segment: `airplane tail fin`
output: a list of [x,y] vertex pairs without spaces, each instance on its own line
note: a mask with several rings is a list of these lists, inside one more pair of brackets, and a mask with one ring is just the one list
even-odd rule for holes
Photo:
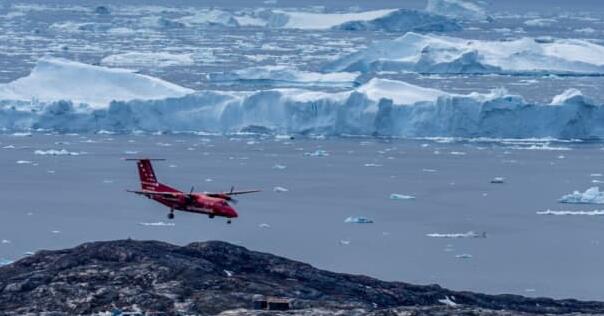
[[161,192],[180,192],[175,189],[163,184],[158,181],[153,168],[151,161],[162,161],[166,159],[125,159],[128,160],[132,160],[137,161],[137,164],[140,180],[142,190],[148,191]]

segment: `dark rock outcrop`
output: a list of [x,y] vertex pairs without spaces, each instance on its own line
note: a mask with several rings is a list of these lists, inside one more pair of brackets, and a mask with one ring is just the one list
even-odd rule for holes
[[89,314],[114,308],[131,309],[136,307],[148,311],[160,311],[175,315],[178,311],[201,314],[217,314],[226,310],[251,307],[252,295],[258,294],[292,298],[294,307],[309,310],[347,310],[376,315],[396,315],[400,310],[419,311],[418,316],[444,310],[451,312],[441,301],[447,297],[460,306],[458,310],[471,309],[460,314],[472,314],[471,310],[489,310],[494,314],[476,313],[472,315],[506,315],[507,311],[518,313],[550,314],[577,313],[604,314],[604,302],[584,302],[573,300],[533,299],[515,295],[492,295],[446,290],[437,285],[421,286],[397,282],[386,282],[364,276],[335,273],[317,269],[309,265],[269,254],[251,251],[239,246],[217,241],[193,243],[182,247],[155,241],[119,240],[115,241],[87,243],[71,249],[54,251],[39,251],[34,255],[0,268],[0,314],[51,311],[57,311],[69,314]]

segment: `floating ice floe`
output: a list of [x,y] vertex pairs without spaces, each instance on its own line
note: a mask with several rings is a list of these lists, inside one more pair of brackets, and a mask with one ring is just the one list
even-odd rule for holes
[[384,166],[382,164],[372,163],[366,163],[362,166],[367,167],[380,167]]
[[299,70],[290,66],[279,65],[277,66],[261,66],[237,70],[229,73],[214,73],[209,75],[209,79],[214,82],[218,82],[238,84],[245,83],[259,83],[277,85],[308,86],[351,87],[357,85],[355,80],[360,74],[359,72],[327,73],[318,73]]
[[345,246],[350,245],[351,241],[347,240],[341,240],[340,239],[339,244]]
[[591,187],[584,192],[576,191],[570,194],[562,196],[559,200],[560,203],[577,204],[604,204],[604,192],[600,192],[599,187]]
[[[253,91],[200,91],[179,96],[182,89],[177,88],[164,99],[158,99],[162,93],[157,94],[158,85],[156,81],[148,78],[143,80],[136,74],[119,72],[115,77],[112,69],[69,62],[54,63],[43,60],[30,76],[0,86],[0,129],[11,131],[41,129],[64,132],[90,132],[103,130],[108,132],[165,131],[202,131],[206,133],[234,133],[254,127],[271,133],[323,135],[375,135],[405,137],[473,137],[506,138],[551,137],[559,139],[604,137],[604,108],[575,92],[562,94],[554,99],[558,105],[540,104],[525,101],[521,96],[511,95],[501,89],[484,94],[476,93],[462,95],[421,87],[398,81],[374,78],[358,88],[339,92],[327,92],[298,89],[276,89]],[[44,90],[48,100],[63,100],[54,102],[41,98],[32,103],[35,92]],[[6,93],[16,87],[23,88],[27,95]],[[326,151],[318,150],[306,156],[328,156]],[[549,147],[534,147],[537,150],[563,150]],[[130,101],[113,101],[116,92],[116,99],[138,98]],[[27,90],[27,81],[34,85],[31,91]],[[131,94],[125,90],[141,86]],[[161,82],[159,92],[167,87]],[[93,104],[79,104],[90,99]],[[45,80],[37,80],[41,75]],[[58,83],[54,78],[62,78]],[[75,90],[71,86],[82,87]]]
[[176,54],[164,52],[128,52],[126,53],[117,54],[106,56],[101,60],[101,64],[106,66],[131,67],[158,67],[181,66],[194,65],[193,55],[192,53],[184,54]]
[[494,177],[490,182],[490,183],[495,184],[503,184],[505,182],[505,178],[501,177]]
[[456,258],[461,259],[470,259],[474,257],[470,254],[463,253],[465,254],[459,254],[455,256]]
[[492,18],[487,14],[484,1],[466,0],[428,0],[426,11],[432,13],[446,16],[463,20],[478,21],[492,21]]
[[34,162],[25,160],[19,160],[15,162],[18,164],[34,164]]
[[313,152],[308,152],[304,154],[305,156],[314,157],[325,157],[329,156],[329,153],[327,151],[323,150],[317,150]]
[[279,193],[287,192],[290,191],[286,188],[279,186],[277,186],[273,188],[273,191]]
[[2,244],[9,244],[12,242],[10,240],[4,239],[0,242]]
[[487,236],[486,232],[480,233],[481,234],[476,233],[473,231],[468,231],[470,232],[462,233],[434,233],[426,234],[427,237],[438,238],[486,238]]
[[78,156],[82,153],[76,152],[71,152],[64,149],[58,150],[54,149],[50,149],[48,150],[35,150],[34,153],[36,155],[41,155],[60,156]]
[[359,51],[335,60],[324,67],[324,71],[360,71],[364,72],[379,71],[414,72],[420,73],[476,74],[539,75],[548,74],[571,75],[593,75],[604,74],[604,46],[583,40],[571,39],[555,39],[550,42],[540,42],[533,38],[524,38],[506,41],[473,40],[448,36],[428,35],[408,33],[403,36],[389,41],[379,42]]
[[407,195],[393,193],[388,197],[392,200],[414,200],[415,198],[415,196]]
[[347,223],[366,224],[374,223],[374,221],[368,218],[364,217],[347,217],[344,222]]
[[566,216],[604,216],[604,210],[582,211],[568,211],[564,210],[558,211],[548,209],[544,211],[538,211],[537,214],[540,215]]
[[272,227],[268,224],[266,223],[262,223],[258,225],[258,227],[263,228],[268,228]]
[[283,170],[287,168],[287,166],[285,165],[280,164],[276,164],[271,168],[279,170]]
[[139,225],[146,226],[158,227],[167,226],[175,226],[175,223],[170,222],[166,223],[166,222],[161,221],[159,222],[140,222]]

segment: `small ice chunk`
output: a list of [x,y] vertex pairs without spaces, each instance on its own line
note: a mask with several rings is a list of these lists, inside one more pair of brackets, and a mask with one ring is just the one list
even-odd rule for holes
[[600,177],[604,176],[600,173],[594,173],[590,174],[590,177]]
[[564,210],[558,211],[548,209],[544,211],[538,211],[537,214],[540,215],[566,216],[604,216],[604,210],[582,211],[568,211]]
[[374,221],[368,218],[360,216],[356,217],[350,217],[346,218],[344,222],[347,223],[366,224],[374,223]]
[[290,191],[286,188],[279,186],[277,186],[273,188],[273,191],[279,193],[287,192]]
[[55,234],[59,234],[62,232],[58,230],[52,230],[51,233]]
[[340,245],[347,246],[345,245],[350,245],[351,241],[349,240],[340,240],[339,243]]
[[268,224],[266,223],[262,223],[258,225],[258,227],[263,228],[268,228],[272,227]]
[[305,156],[314,157],[325,157],[329,156],[329,154],[328,152],[324,150],[319,149],[313,152],[308,152],[304,154]]
[[136,155],[140,152],[132,150],[131,150],[127,150],[123,152],[124,154],[129,155]]
[[444,299],[437,300],[441,303],[451,307],[455,307],[459,305],[452,300],[452,299],[447,296],[446,295]]
[[422,169],[423,172],[427,172],[432,173],[437,172],[437,170],[433,169]]
[[225,269],[224,271],[223,269],[224,273],[228,276],[226,277],[231,277],[233,276],[233,272]]
[[0,242],[3,244],[9,244],[12,242],[10,240],[4,239]]
[[465,233],[434,233],[426,234],[427,237],[438,238],[486,238],[487,236],[486,232],[484,232],[480,234],[476,233],[473,231],[469,231]]
[[565,195],[559,199],[559,203],[578,204],[604,204],[604,192],[600,192],[599,187],[591,187],[582,193],[579,191],[574,191],[573,193]]
[[366,167],[382,167],[382,165],[381,164],[371,163],[367,163],[363,165]]
[[453,155],[460,156],[465,156],[467,153],[466,152],[453,151],[449,154]]
[[287,166],[285,165],[280,164],[276,164],[273,166],[273,170],[274,169],[282,170],[287,168]]
[[53,149],[49,149],[51,150],[35,150],[34,153],[36,155],[41,155],[60,156],[77,156],[81,154],[77,152],[71,152],[64,149],[59,150]]
[[157,222],[140,222],[139,224],[143,226],[161,227],[162,226],[175,226],[175,223],[169,222],[168,223],[161,221]]
[[494,177],[490,182],[490,183],[495,184],[503,184],[505,182],[505,178],[503,177]]
[[459,254],[455,256],[456,258],[461,259],[471,259],[473,256],[471,254],[463,253],[464,254]]
[[407,195],[392,193],[389,198],[392,200],[411,200],[415,199],[415,196]]
[[4,149],[12,149],[17,148],[13,145],[7,145],[2,147]]
[[31,161],[23,160],[19,160],[15,163],[20,164],[33,164],[33,162]]

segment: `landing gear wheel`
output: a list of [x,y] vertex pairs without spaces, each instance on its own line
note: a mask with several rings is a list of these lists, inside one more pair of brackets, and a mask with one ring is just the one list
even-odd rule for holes
[[174,219],[174,214],[172,210],[167,216],[169,220],[170,218],[170,220]]
[[227,220],[227,224],[231,224],[233,222],[230,220],[231,219]]
[[208,215],[210,219],[212,219],[216,216],[214,214],[210,214]]

